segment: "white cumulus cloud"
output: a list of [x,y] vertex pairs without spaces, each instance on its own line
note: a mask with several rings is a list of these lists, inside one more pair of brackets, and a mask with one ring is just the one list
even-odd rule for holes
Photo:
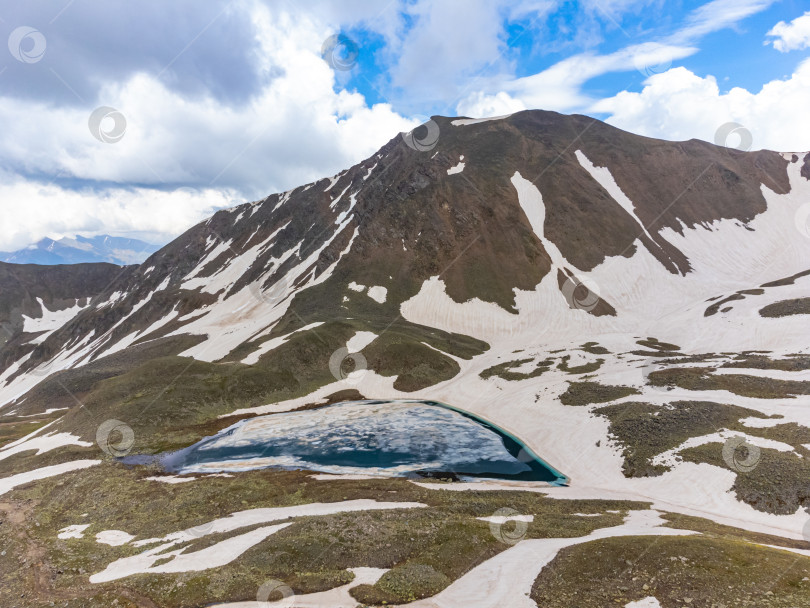
[[[254,47],[254,66],[261,86],[242,104],[204,92],[192,95],[169,84],[158,73],[143,69],[101,82],[95,99],[57,106],[49,100],[25,99],[6,92],[0,96],[0,124],[4,124],[4,137],[0,139],[0,165],[11,176],[0,188],[0,211],[4,218],[0,232],[0,250],[14,249],[49,234],[91,234],[101,231],[150,233],[165,238],[176,236],[212,210],[233,201],[256,199],[334,174],[371,155],[398,132],[412,129],[417,123],[394,111],[389,103],[369,104],[362,94],[336,88],[336,74],[319,54],[325,37],[336,32],[334,23],[325,23],[320,16],[304,12],[292,14],[282,8],[249,1],[240,6],[249,12],[254,39],[243,42]],[[115,107],[126,119],[126,132],[118,143],[104,143],[93,136],[87,122],[96,106]],[[170,196],[165,193],[182,186],[200,189],[201,195]],[[36,64],[22,67],[40,69]]]
[[[590,111],[608,114],[607,122],[625,130],[652,137],[670,140],[682,140],[697,138],[713,142],[719,127],[731,122],[738,123],[750,131],[753,141],[752,149],[770,149],[780,151],[810,151],[810,123],[807,119],[807,101],[810,97],[810,58],[799,65],[794,74],[788,79],[771,81],[754,93],[737,86],[723,94],[713,76],[700,77],[682,66],[648,78],[641,92],[623,92],[594,104]],[[733,146],[737,142],[726,142]]]
[[766,35],[776,39],[765,41],[769,44],[773,44],[774,48],[782,53],[794,50],[799,50],[810,47],[810,10],[803,15],[795,19],[788,23],[782,21],[776,24]]
[[674,60],[686,57],[696,52],[697,48],[650,43],[644,43],[630,46],[607,55],[584,53],[569,57],[534,75],[502,82],[499,86],[502,90],[495,94],[488,94],[479,91],[469,94],[457,106],[458,114],[476,117],[496,116],[527,108],[536,108],[570,113],[584,110],[595,101],[583,91],[583,85],[591,79],[604,74],[638,69],[643,73],[652,73],[660,70],[660,66],[668,66]]
[[103,234],[135,236],[154,243],[162,243],[209,216],[218,209],[243,202],[235,192],[219,189],[200,189],[182,188],[172,191],[162,191],[149,188],[108,188],[102,191],[66,189],[55,184],[40,184],[6,175],[0,179],[0,198],[2,202],[3,220],[0,224],[0,250],[11,251],[21,248],[45,236],[56,238],[79,233],[89,236]]

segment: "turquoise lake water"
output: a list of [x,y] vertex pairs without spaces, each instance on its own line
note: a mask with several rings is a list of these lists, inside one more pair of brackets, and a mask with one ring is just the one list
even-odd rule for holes
[[567,483],[567,478],[539,458],[519,440],[493,425],[474,416],[434,401],[399,400],[395,401],[366,400],[339,403],[315,409],[260,416],[244,420],[185,449],[162,456],[161,461],[166,470],[178,473],[211,473],[244,471],[265,468],[301,469],[338,474],[363,474],[393,476],[440,476],[444,475],[558,483]]

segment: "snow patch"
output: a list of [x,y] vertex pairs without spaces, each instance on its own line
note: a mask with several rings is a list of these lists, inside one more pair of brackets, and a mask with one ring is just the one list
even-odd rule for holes
[[212,605],[210,608],[269,608],[274,605],[281,607],[288,606],[294,606],[298,608],[355,608],[358,604],[357,600],[350,595],[349,590],[360,585],[373,585],[389,570],[368,567],[348,568],[355,575],[353,580],[348,584],[323,592],[296,595],[286,600],[271,603],[263,601],[246,601]]
[[145,477],[144,479],[163,483],[172,484],[177,484],[189,482],[193,481],[198,478],[190,476],[162,475],[160,476],[153,476]]
[[460,173],[464,170],[465,166],[465,162],[462,162],[464,157],[462,155],[458,164],[448,169],[447,170],[447,175],[451,175]]
[[304,259],[287,271],[282,279],[289,288],[285,289],[275,298],[263,299],[260,286],[275,270],[278,264],[298,253],[301,244],[286,252],[272,264],[268,263],[268,270],[251,285],[243,287],[240,291],[225,298],[221,295],[218,302],[204,309],[200,317],[169,335],[191,334],[196,335],[206,335],[207,339],[181,353],[181,356],[190,356],[203,361],[213,361],[223,358],[233,350],[274,325],[282,318],[290,306],[293,295],[297,292],[322,283],[328,279],[342,258],[350,251],[359,229],[355,227],[348,244],[332,264],[315,277],[312,268],[322,252],[348,227],[349,219],[335,229],[334,233]]
[[[263,355],[277,348],[288,341],[290,337],[298,333],[309,331],[324,324],[321,322],[314,322],[287,334],[283,336],[273,338],[262,343],[257,349],[242,360],[242,363],[250,365],[256,364]],[[263,332],[256,337],[260,337],[269,332]]]
[[324,193],[328,191],[338,182],[340,178],[344,175],[345,171],[344,171],[330,178],[330,182],[328,186],[324,189]]
[[372,299],[379,303],[384,303],[387,298],[387,288],[382,286],[371,286],[368,290],[368,296]]
[[64,473],[86,468],[102,463],[98,460],[76,460],[65,463],[40,468],[3,478],[0,478],[0,495],[1,495],[20,485],[31,482],[63,474]]
[[692,531],[678,530],[664,527],[665,522],[656,511],[632,511],[623,524],[615,527],[599,529],[586,536],[573,538],[526,539],[477,566],[435,596],[408,604],[409,608],[434,608],[438,606],[463,606],[467,608],[499,608],[505,606],[512,608],[536,608],[536,604],[530,598],[531,587],[541,570],[554,559],[561,549],[603,538],[626,536],[675,536],[694,535]]
[[620,188],[607,167],[596,167],[584,154],[581,150],[576,150],[575,154],[580,164],[610,195],[636,222],[651,241],[655,241],[636,213],[634,204]]
[[[121,558],[111,563],[102,571],[91,576],[89,580],[94,584],[107,582],[142,573],[173,573],[205,570],[226,565],[269,536],[289,526],[292,522],[262,527],[227,539],[195,552],[185,553],[188,544],[203,536],[225,533],[247,526],[302,517],[318,516],[349,512],[426,507],[420,503],[396,502],[378,502],[367,499],[362,499],[333,503],[314,503],[289,507],[261,508],[233,513],[228,517],[217,519],[197,527],[173,533],[161,538],[152,538],[134,542],[134,546],[162,543],[137,555]],[[167,549],[182,543],[186,545],[171,551]],[[170,557],[170,561],[154,565]]]
[[85,530],[90,527],[91,524],[78,524],[76,525],[70,525],[59,530],[57,538],[62,540],[71,539],[78,539],[83,538]]
[[83,447],[91,447],[93,443],[81,441],[79,437],[67,432],[57,433],[53,431],[42,436],[36,435],[58,421],[54,421],[7,445],[0,449],[0,460],[3,460],[15,454],[36,449],[36,455],[40,455],[48,451],[69,445],[75,445]]
[[[366,292],[366,293],[370,298],[379,303],[384,303],[387,298],[387,288],[380,286],[373,286],[369,287],[352,281],[348,284],[348,288],[353,291],[360,293]],[[404,246],[404,240],[403,242],[403,248]]]
[[[680,445],[655,456],[651,461],[653,465],[673,466],[677,463],[676,459],[679,453],[687,449],[711,443],[718,443],[723,444],[729,439],[735,437],[744,438],[747,443],[764,449],[773,449],[782,452],[793,452],[794,448],[790,445],[785,443],[742,433],[738,431],[731,431],[724,429],[720,431],[702,436],[689,438]],[[718,450],[722,449],[718,445]]]
[[500,120],[508,118],[513,114],[509,114],[505,115],[485,118],[465,119],[457,119],[450,122],[454,126],[463,126],[477,124],[489,121]]
[[501,525],[510,522],[521,522],[530,523],[534,521],[534,515],[492,515],[494,516],[480,517],[476,518],[478,520]]
[[375,339],[377,338],[377,334],[367,331],[357,331],[347,342],[346,347],[350,353],[354,353],[362,351],[367,346]]
[[23,331],[29,333],[48,332],[33,339],[30,343],[35,344],[40,344],[55,331],[63,326],[88,307],[89,304],[82,306],[77,298],[73,307],[60,310],[49,311],[42,299],[38,297],[36,299],[40,306],[42,311],[42,317],[38,318],[27,317],[26,315],[22,315],[23,321]]
[[123,531],[117,530],[107,530],[97,533],[95,537],[97,543],[113,546],[120,546],[126,544],[135,538],[135,537]]
[[638,601],[631,602],[625,605],[625,608],[661,608],[661,604],[659,602],[655,597],[650,596]]

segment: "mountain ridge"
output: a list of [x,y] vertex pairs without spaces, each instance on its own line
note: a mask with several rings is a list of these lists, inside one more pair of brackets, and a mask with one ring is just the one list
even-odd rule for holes
[[63,237],[59,239],[45,238],[24,248],[11,252],[0,252],[0,261],[7,263],[50,265],[103,262],[116,264],[120,266],[138,264],[160,247],[137,239],[102,235],[91,237],[77,235],[73,237]]
[[[224,301],[263,276],[256,292],[263,293],[297,264],[317,278],[335,261],[352,239],[351,228],[359,230],[356,257],[374,256],[375,270],[355,261],[358,284],[377,284],[397,268],[400,302],[415,294],[420,283],[442,270],[449,295],[458,303],[477,297],[515,312],[513,289],[532,290],[551,269],[548,253],[543,250],[516,199],[503,153],[508,145],[521,151],[521,159],[511,154],[512,165],[539,166],[538,189],[544,191],[546,232],[573,268],[586,272],[612,255],[633,255],[639,241],[670,272],[687,274],[689,261],[659,234],[662,227],[682,234],[682,230],[728,218],[744,224],[767,208],[758,184],[765,181],[786,192],[788,160],[774,152],[743,153],[695,141],[672,144],[625,134],[631,141],[649,141],[655,180],[646,179],[646,193],[633,183],[640,170],[638,151],[625,163],[617,163],[623,132],[590,119],[535,111],[518,113],[506,119],[454,126],[455,119],[437,118],[441,135],[432,153],[413,150],[401,136],[394,137],[379,152],[339,175],[214,214],[150,257],[130,275],[137,287],[127,287],[122,279],[108,290],[128,294],[111,308],[129,312],[137,301],[167,280],[166,287],[184,291],[176,306],[194,306],[213,299],[209,288],[182,289],[180,279],[197,266],[197,284],[248,251],[252,257],[236,280],[226,286]],[[560,131],[582,145],[594,143],[585,156],[598,167],[608,166],[619,190],[636,203],[637,218],[615,203],[612,195],[581,166],[571,145],[548,143],[561,139]],[[667,156],[690,159],[685,175],[663,175]],[[702,180],[709,183],[662,202],[660,191]],[[456,175],[446,174],[463,154],[467,168]],[[403,250],[379,249],[380,242],[398,239]],[[482,225],[510,226],[510,231],[479,232]],[[466,264],[453,266],[453,261],[463,250]],[[285,318],[279,327],[298,325],[297,320]],[[33,358],[52,352],[45,343]],[[332,299],[331,312],[340,313],[341,303]],[[500,174],[499,183],[491,173],[493,164]],[[472,129],[470,141],[465,141],[464,129]],[[543,158],[536,165],[525,155]],[[154,314],[141,323],[159,321]],[[288,255],[300,242],[301,251]],[[644,227],[659,226],[652,234]],[[581,135],[573,127],[588,128]],[[489,169],[484,179],[475,177]],[[730,192],[721,195],[727,182]]]

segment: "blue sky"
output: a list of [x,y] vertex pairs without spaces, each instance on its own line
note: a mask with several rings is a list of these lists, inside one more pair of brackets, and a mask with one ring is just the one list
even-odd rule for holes
[[[680,32],[688,23],[690,15],[709,3],[699,1],[685,2],[625,2],[626,11],[610,9],[610,3],[592,3],[592,9],[586,11],[578,2],[565,2],[542,16],[532,15],[512,19],[505,11],[501,17],[503,59],[511,63],[516,77],[530,76],[549,68],[567,57],[586,52],[608,54],[634,44],[659,41]],[[672,62],[672,67],[681,66],[701,76],[716,76],[723,93],[736,86],[755,91],[771,80],[790,77],[801,59],[809,53],[781,53],[764,44],[772,27],[779,22],[789,22],[810,9],[807,2],[787,0],[779,2],[729,2],[738,5],[751,5],[751,15],[698,38],[694,54]],[[339,85],[359,91],[371,104],[395,100],[395,107],[405,112],[414,107],[423,114],[456,115],[458,98],[449,97],[427,107],[422,100],[392,86],[385,54],[385,38],[361,25],[346,30],[347,34],[360,43],[362,49],[357,68],[350,73],[352,77]],[[583,88],[595,97],[606,97],[623,90],[640,91],[648,74],[637,70],[627,70],[593,78]],[[497,65],[482,67],[470,80],[497,76]],[[419,22],[411,20],[409,28],[419,29]],[[606,116],[590,112],[601,119]]]
[[[534,108],[592,115],[631,132],[672,140],[698,138],[715,142],[720,127],[732,121],[750,133],[754,149],[810,150],[810,7],[805,0],[717,0],[688,2],[653,0],[395,0],[376,2],[361,0],[260,0],[162,1],[29,0],[24,3],[0,0],[0,36],[9,42],[0,54],[0,120],[6,129],[0,147],[0,251],[21,247],[45,236],[115,234],[164,243],[215,210],[333,174],[369,156],[385,142],[433,114],[491,116]],[[339,65],[347,47],[356,61]],[[338,35],[349,44],[324,45]]]

